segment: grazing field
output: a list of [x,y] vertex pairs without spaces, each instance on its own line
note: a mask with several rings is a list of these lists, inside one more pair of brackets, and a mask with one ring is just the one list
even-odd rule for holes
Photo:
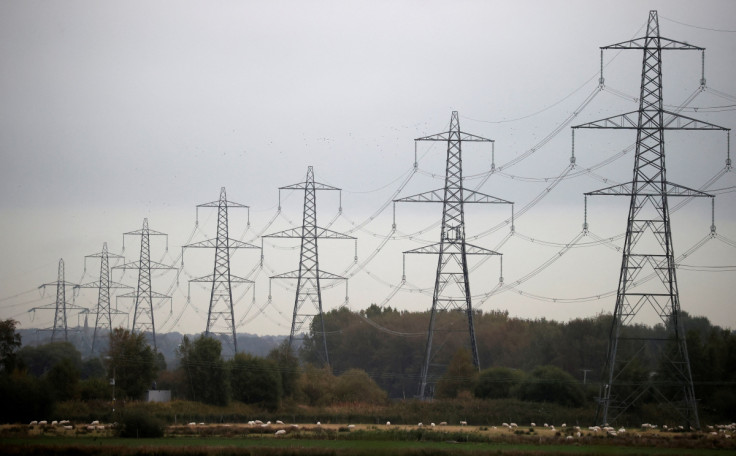
[[736,455],[736,445],[727,433],[693,432],[670,432],[648,429],[625,430],[614,436],[603,431],[579,430],[574,428],[481,426],[382,425],[312,424],[224,424],[212,425],[191,423],[187,425],[168,426],[162,438],[142,439],[117,437],[117,431],[105,425],[91,430],[85,425],[77,425],[72,429],[50,426],[3,426],[0,430],[0,450],[4,455],[57,454],[105,455],[110,454],[133,455],[430,455],[498,454],[509,455],[619,455]]

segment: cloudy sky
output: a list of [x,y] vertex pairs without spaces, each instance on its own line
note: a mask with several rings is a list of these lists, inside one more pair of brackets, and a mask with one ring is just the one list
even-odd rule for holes
[[[578,239],[584,216],[583,192],[630,180],[633,153],[619,154],[636,140],[633,131],[577,131],[575,143],[576,167],[568,171],[572,146],[570,126],[637,109],[642,57],[640,51],[603,53],[605,89],[600,91],[600,47],[643,36],[649,9],[658,9],[662,36],[704,47],[706,90],[699,90],[702,65],[700,52],[665,52],[663,67],[665,103],[672,111],[695,94],[681,113],[730,128],[736,126],[736,3],[729,1],[506,1],[125,1],[0,1],[0,318],[16,318],[24,328],[50,326],[54,312],[28,310],[54,302],[54,288],[41,295],[37,286],[56,280],[58,260],[64,258],[67,282],[95,281],[100,265],[83,257],[100,251],[104,241],[118,254],[123,249],[123,232],[138,230],[146,217],[152,229],[169,234],[168,241],[152,239],[151,256],[180,270],[154,275],[153,288],[174,298],[155,307],[158,330],[203,331],[209,302],[207,290],[187,280],[211,273],[214,252],[187,251],[181,268],[181,245],[215,236],[216,210],[202,209],[195,227],[195,205],[216,200],[225,186],[230,200],[251,206],[249,227],[246,212],[231,210],[231,237],[261,245],[259,236],[301,224],[302,194],[282,192],[282,211],[278,213],[279,187],[303,181],[310,165],[318,181],[344,189],[340,197],[331,191],[318,193],[318,223],[358,237],[357,266],[351,241],[320,242],[320,267],[350,277],[347,305],[356,310],[375,303],[412,311],[430,307],[436,260],[423,256],[405,258],[407,283],[398,290],[403,270],[402,251],[437,241],[441,205],[398,204],[394,232],[391,199],[443,187],[445,145],[427,142],[417,145],[418,170],[413,172],[415,138],[447,130],[452,110],[459,111],[462,130],[496,140],[494,158],[489,147],[467,144],[463,151],[466,186],[515,202],[516,234],[508,239],[510,207],[483,205],[467,209],[467,234],[474,244],[502,252],[505,284],[522,283],[498,290],[499,259],[472,263],[471,287],[475,305],[485,311],[506,310],[516,316],[562,320],[612,311],[621,260],[617,251],[626,222],[627,198],[597,198],[588,202],[589,235]],[[736,270],[735,172],[723,173],[728,146],[725,132],[666,133],[668,180],[698,189],[715,176],[717,236],[683,259],[678,274],[682,308],[734,329],[733,286]],[[264,266],[260,269],[258,252],[236,252],[232,272],[255,279],[255,289],[236,289],[239,332],[288,334],[293,306],[293,284],[272,282],[269,302],[269,276],[298,268],[298,241],[278,240],[264,243]],[[672,213],[676,256],[697,245],[711,230],[711,203],[699,198]],[[325,310],[345,304],[345,286],[341,284],[324,290]],[[86,289],[73,299],[76,305],[94,307],[97,294]],[[125,237],[126,259],[137,260],[139,239]],[[114,280],[134,285],[136,274],[114,272]],[[119,310],[130,311],[131,300],[120,299]],[[492,160],[502,171],[488,175]]]

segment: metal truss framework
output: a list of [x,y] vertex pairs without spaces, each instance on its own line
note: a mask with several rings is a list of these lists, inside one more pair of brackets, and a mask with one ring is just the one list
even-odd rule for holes
[[121,298],[134,298],[134,311],[132,328],[133,332],[139,331],[144,333],[150,332],[154,351],[157,351],[154,312],[153,305],[154,299],[171,299],[171,297],[153,291],[151,280],[151,270],[170,270],[176,268],[150,260],[150,236],[168,236],[164,233],[150,230],[148,224],[148,219],[144,218],[142,229],[125,233],[123,239],[128,235],[139,236],[141,240],[140,260],[115,267],[112,269],[135,269],[139,271],[136,291],[117,296]]
[[107,244],[105,241],[101,252],[85,256],[85,262],[87,258],[100,258],[100,272],[98,281],[88,283],[80,285],[79,288],[94,288],[98,289],[98,302],[96,308],[95,326],[90,351],[90,353],[94,353],[96,348],[98,348],[97,341],[98,334],[107,329],[108,331],[112,330],[112,323],[113,315],[126,315],[126,313],[111,308],[110,295],[110,290],[118,288],[132,288],[123,284],[111,281],[110,277],[109,258],[123,259],[123,255],[109,254]]
[[33,308],[28,311],[33,312],[40,310],[54,310],[54,321],[53,326],[49,329],[45,329],[51,331],[51,342],[56,342],[60,336],[63,341],[68,341],[68,311],[77,311],[78,314],[84,312],[86,309],[73,303],[67,302],[66,295],[66,288],[71,286],[73,291],[78,285],[65,281],[65,268],[63,259],[60,259],[58,264],[57,281],[43,284],[39,286],[39,289],[44,289],[48,286],[56,286],[56,298],[55,303]]
[[480,370],[480,364],[475,335],[467,260],[467,255],[501,255],[500,253],[466,243],[465,238],[465,226],[464,203],[513,204],[508,201],[468,189],[463,186],[461,146],[463,142],[485,142],[493,144],[493,140],[465,133],[460,130],[458,112],[452,111],[449,131],[416,139],[414,141],[440,141],[447,142],[446,176],[444,188],[430,191],[394,200],[394,202],[439,202],[443,204],[443,209],[440,242],[404,252],[404,254],[439,254],[428,333],[419,389],[419,397],[423,399],[428,397],[427,384],[437,380],[429,372],[432,361],[439,351],[433,349],[434,333],[442,330],[435,329],[435,321],[437,312],[452,310],[465,311],[467,319],[469,339],[474,366]]
[[[293,315],[289,341],[289,347],[296,340],[303,340],[306,332],[311,329],[315,336],[319,333],[322,339],[323,361],[329,365],[329,358],[323,314],[320,280],[346,279],[347,278],[335,274],[320,270],[318,252],[318,238],[337,239],[355,239],[357,238],[317,226],[316,190],[340,190],[339,188],[315,182],[314,177],[313,167],[309,165],[305,182],[278,188],[280,190],[304,190],[303,223],[301,228],[294,228],[263,236],[265,238],[301,238],[300,261],[298,270],[272,276],[271,279],[296,279],[297,283]],[[313,327],[313,321],[315,317],[319,317],[320,331],[316,331]]]
[[249,210],[249,206],[227,200],[225,187],[221,187],[219,201],[197,205],[197,213],[200,207],[218,208],[217,229],[216,238],[186,245],[182,247],[182,265],[184,248],[215,248],[215,254],[214,269],[212,274],[190,280],[190,282],[211,283],[211,293],[205,335],[214,334],[227,341],[229,346],[225,347],[234,355],[237,351],[237,335],[234,314],[232,291],[232,285],[240,283],[253,283],[253,281],[231,274],[230,267],[231,250],[240,249],[260,249],[260,247],[230,238],[229,233],[228,208],[244,208]]
[[[625,195],[631,198],[613,321],[610,331],[608,351],[603,370],[603,384],[596,420],[600,423],[614,422],[624,412],[644,397],[654,398],[667,405],[686,426],[700,427],[697,406],[680,309],[669,213],[668,197],[714,197],[708,194],[666,181],[664,130],[724,130],[728,129],[663,110],[661,54],[663,50],[705,50],[699,47],[660,36],[657,12],[650,10],[646,37],[602,47],[602,50],[636,49],[644,51],[639,111],[632,112],[571,127],[594,129],[629,129],[637,131],[636,149],[633,177],[631,182],[590,192],[584,195]],[[640,311],[651,306],[664,324],[667,336],[657,339],[641,339],[632,324]],[[659,362],[657,370],[642,376],[636,372],[646,356]],[[660,279],[642,284],[636,280],[652,273]]]

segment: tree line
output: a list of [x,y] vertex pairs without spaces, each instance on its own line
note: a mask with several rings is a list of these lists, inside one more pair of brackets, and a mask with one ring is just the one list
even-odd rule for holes
[[[240,352],[230,359],[224,358],[220,341],[204,336],[183,336],[176,352],[178,366],[169,368],[163,356],[149,346],[144,335],[119,328],[111,331],[106,354],[84,359],[72,344],[63,342],[24,347],[13,320],[0,321],[0,395],[4,400],[0,421],[22,421],[48,415],[55,403],[66,401],[111,401],[114,378],[116,401],[143,399],[148,388],[170,389],[174,398],[224,406],[234,400],[272,410],[287,405],[323,406],[360,403],[383,404],[392,399],[411,399],[417,394],[425,348],[429,312],[405,312],[373,305],[356,313],[342,307],[324,314],[325,334],[314,331],[322,324],[315,318],[312,331],[296,351],[289,349],[288,339],[262,357]],[[606,314],[563,322],[514,318],[505,312],[475,313],[474,320],[481,371],[473,365],[467,345],[467,318],[460,312],[444,312],[437,316],[436,325],[439,343],[431,362],[439,367],[429,379],[432,395],[438,399],[503,399],[554,403],[570,407],[594,407],[601,383],[600,374],[608,343],[611,316]],[[736,406],[736,333],[713,324],[705,317],[691,317],[682,313],[695,388],[700,407],[711,416],[727,416]],[[652,352],[633,373],[642,377],[661,368]],[[658,338],[666,332],[662,325],[640,326],[632,328],[643,338]],[[321,358],[322,336],[326,337],[331,364],[326,366]]]

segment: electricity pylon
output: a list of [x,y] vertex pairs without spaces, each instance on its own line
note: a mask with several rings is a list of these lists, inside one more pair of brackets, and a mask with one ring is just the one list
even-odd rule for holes
[[126,313],[111,308],[110,295],[110,290],[120,288],[132,288],[123,284],[111,281],[110,274],[109,259],[123,259],[123,255],[109,254],[107,244],[105,241],[101,252],[85,256],[85,263],[88,258],[100,258],[100,272],[98,281],[90,282],[79,286],[79,288],[94,288],[98,289],[98,300],[96,308],[95,327],[94,329],[90,353],[94,353],[97,346],[97,341],[98,333],[106,329],[109,331],[112,330],[112,325],[113,315],[126,315]]
[[127,235],[141,236],[140,260],[114,267],[113,269],[135,269],[139,270],[137,286],[135,291],[119,296],[121,298],[134,298],[134,309],[132,329],[133,332],[139,331],[143,333],[150,332],[154,351],[157,351],[153,303],[154,299],[171,299],[171,297],[153,291],[151,281],[151,270],[168,270],[176,268],[150,260],[150,236],[155,235],[168,236],[164,233],[150,230],[148,224],[148,219],[144,218],[142,229],[124,233],[123,238]]
[[319,317],[320,331],[312,328],[313,332],[321,334],[323,350],[323,361],[329,365],[329,359],[324,321],[320,283],[322,279],[348,279],[319,269],[317,238],[338,239],[356,239],[356,238],[317,226],[316,199],[316,190],[341,190],[335,187],[314,181],[313,167],[309,165],[305,182],[295,184],[279,188],[279,190],[304,190],[303,225],[299,228],[295,228],[263,236],[265,238],[296,238],[301,239],[301,245],[299,269],[270,277],[272,279],[296,279],[297,283],[293,315],[289,341],[289,348],[295,340],[304,340],[304,331],[309,331],[315,317]]
[[189,282],[203,282],[212,283],[208,315],[205,333],[208,337],[212,333],[226,339],[231,336],[230,348],[233,354],[237,353],[237,337],[233,306],[232,283],[254,283],[250,280],[233,275],[230,271],[230,251],[236,249],[257,249],[261,247],[229,238],[228,219],[228,208],[245,208],[249,210],[249,206],[227,200],[225,187],[221,187],[219,201],[197,205],[197,212],[200,207],[218,207],[217,232],[216,238],[190,244],[182,246],[182,265],[185,248],[215,248],[215,260],[213,274],[193,279]]
[[[613,422],[635,403],[648,396],[670,406],[687,427],[700,427],[697,406],[680,308],[668,202],[668,197],[714,197],[708,194],[669,182],[666,178],[664,130],[729,130],[662,109],[662,50],[695,50],[703,52],[702,48],[660,36],[657,11],[650,11],[645,37],[601,47],[601,50],[643,50],[639,110],[572,127],[600,129],[631,129],[637,132],[633,178],[630,182],[587,193],[584,195],[625,195],[631,197],[615,308],[609,336],[608,351],[603,370],[603,385],[596,419],[600,423]],[[666,337],[641,339],[634,324],[638,313],[650,305],[663,322],[666,333]],[[648,372],[640,372],[647,367],[647,356],[660,364]]]
[[467,260],[467,255],[501,255],[500,253],[466,243],[465,238],[465,225],[464,204],[471,203],[512,204],[511,202],[478,192],[464,188],[462,170],[462,142],[480,142],[493,143],[493,140],[460,131],[458,111],[452,111],[449,131],[416,139],[414,141],[441,141],[447,143],[446,175],[444,188],[430,191],[394,200],[394,202],[443,202],[443,209],[440,242],[404,252],[404,254],[439,254],[429,326],[419,392],[419,397],[423,399],[428,396],[426,390],[427,384],[430,380],[430,365],[439,350],[433,350],[434,333],[454,330],[442,330],[435,328],[436,313],[451,310],[465,311],[467,320],[467,328],[474,367],[481,369],[475,335]]
[[59,337],[68,342],[68,311],[77,311],[81,313],[86,309],[73,303],[66,302],[66,287],[72,287],[72,293],[78,285],[65,281],[65,269],[63,259],[60,259],[58,264],[57,281],[43,284],[38,287],[44,290],[48,286],[56,286],[56,298],[55,303],[30,309],[29,312],[34,312],[38,310],[54,310],[54,321],[53,326],[49,329],[52,331],[51,338],[51,342],[55,342]]

